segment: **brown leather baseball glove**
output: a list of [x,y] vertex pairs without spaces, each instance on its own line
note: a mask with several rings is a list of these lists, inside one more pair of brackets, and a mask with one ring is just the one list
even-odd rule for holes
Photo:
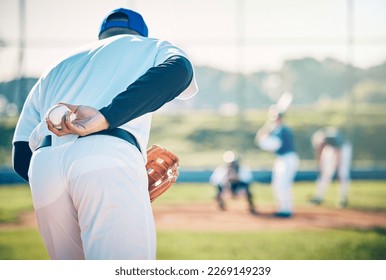
[[146,167],[148,175],[148,187],[151,203],[158,197],[171,187],[173,183],[177,180],[178,175],[179,159],[175,154],[168,150],[158,145],[152,145],[147,151],[147,162]]

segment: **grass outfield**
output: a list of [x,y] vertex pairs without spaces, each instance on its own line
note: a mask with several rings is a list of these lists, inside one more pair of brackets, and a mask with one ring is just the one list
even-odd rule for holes
[[158,248],[157,259],[172,260],[176,259],[193,260],[246,260],[250,259],[255,260],[386,260],[386,229],[377,229],[375,230],[296,230],[234,233],[226,232],[212,232],[208,233],[198,232],[183,232],[161,231],[157,232],[158,240]]
[[45,260],[49,259],[48,255],[46,251],[38,230],[34,228],[28,229],[6,229],[0,231],[0,260]]
[[12,186],[0,186],[0,223],[13,222],[17,221],[18,217],[21,212],[33,210],[33,207],[31,195],[29,187],[26,185],[16,185]]
[[[386,259],[386,224],[383,228],[367,229],[343,229],[295,230],[240,232],[196,232],[161,230],[157,230],[157,259],[175,260],[182,259],[231,259],[302,260],[314,259],[341,260],[365,260]],[[32,210],[30,190],[25,184],[20,186],[0,187],[0,259],[24,260],[33,259],[48,259],[47,255],[37,229],[33,228],[5,227],[5,223],[16,223],[20,213]],[[351,186],[350,197],[350,208],[357,210],[375,212],[386,214],[386,181],[354,181]],[[177,184],[154,203],[154,206],[171,203],[176,204],[213,201],[214,189],[205,184]],[[295,204],[299,206],[306,205],[308,197],[313,194],[313,185],[310,181],[306,183],[297,183],[294,189]],[[265,185],[255,184],[252,189],[260,205],[264,204],[269,205],[273,203],[271,189]],[[338,191],[337,187],[333,185],[327,190],[326,207],[335,207],[335,198]]]

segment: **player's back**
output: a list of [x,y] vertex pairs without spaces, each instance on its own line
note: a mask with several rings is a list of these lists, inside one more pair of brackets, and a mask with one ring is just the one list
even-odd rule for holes
[[45,75],[42,80],[40,94],[40,107],[45,111],[58,102],[66,102],[76,104],[82,104],[100,108],[109,104],[114,97],[120,92],[124,91],[127,87],[147,71],[150,67],[154,66],[156,60],[158,40],[138,36],[128,35],[120,35],[111,37],[83,47],[79,49],[73,54],[64,59]]

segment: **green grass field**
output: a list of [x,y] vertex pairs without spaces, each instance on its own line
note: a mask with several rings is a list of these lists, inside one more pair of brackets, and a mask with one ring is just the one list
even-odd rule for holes
[[[284,230],[265,230],[241,232],[214,232],[198,231],[200,232],[161,230],[157,230],[157,259],[172,260],[234,260],[238,259],[289,260],[386,260],[386,225],[383,227],[368,229],[316,229],[302,230],[298,229]],[[24,185],[16,186],[0,187],[0,259],[17,260],[42,259],[49,259],[37,229],[25,227],[16,227],[6,228],[4,224],[17,221],[20,213],[32,210],[31,196],[29,188]],[[351,186],[350,199],[350,209],[371,212],[386,214],[386,181],[354,181]],[[177,184],[154,203],[154,207],[170,204],[197,203],[208,202],[213,199],[214,190],[208,184]],[[308,197],[313,193],[313,182],[305,182],[296,184],[294,188],[295,205],[299,206],[306,205]],[[260,205],[269,205],[273,203],[271,190],[267,185],[254,184],[252,190]],[[331,186],[327,194],[325,207],[335,208],[335,198],[338,190],[335,186]]]

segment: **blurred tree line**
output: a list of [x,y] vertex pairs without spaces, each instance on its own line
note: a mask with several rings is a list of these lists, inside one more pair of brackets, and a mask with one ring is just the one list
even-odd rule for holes
[[200,89],[200,94],[196,99],[196,107],[216,109],[227,103],[236,103],[241,109],[256,108],[263,108],[273,103],[283,92],[288,91],[294,95],[294,105],[307,105],[322,101],[341,100],[348,100],[359,103],[386,103],[386,62],[380,65],[366,69],[362,69],[350,66],[334,59],[327,59],[320,61],[310,58],[303,59],[286,61],[280,71],[274,72],[259,72],[247,75],[219,71],[209,68],[199,68],[197,73]]

